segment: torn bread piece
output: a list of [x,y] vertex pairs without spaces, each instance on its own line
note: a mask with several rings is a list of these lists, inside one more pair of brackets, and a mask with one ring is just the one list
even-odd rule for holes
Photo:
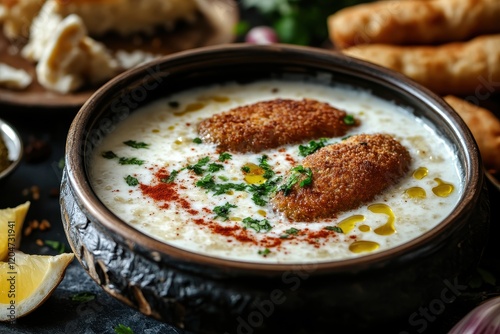
[[27,40],[29,36],[30,28],[32,22],[39,12],[45,1],[46,0],[3,0],[0,4],[0,23],[2,23],[4,35],[10,40],[19,39]]
[[191,22],[195,21],[199,7],[196,0],[162,0],[158,1],[128,0],[57,0],[56,12],[63,17],[72,14],[76,14],[81,17],[86,26],[91,36],[95,36],[102,35],[108,32],[115,32],[124,36],[139,32],[149,34],[153,33],[156,28],[160,27],[171,31],[177,23],[182,21],[187,22]]
[[81,19],[76,15],[69,15],[58,25],[53,37],[46,46],[36,67],[36,71],[38,80],[41,85],[46,88],[61,93],[67,93],[76,90],[86,84],[97,84],[105,81],[119,73],[119,65],[109,52],[104,45],[88,37],[86,29]]
[[462,41],[483,34],[500,33],[500,25],[498,20],[500,16],[500,0],[408,0],[406,1],[379,1],[347,7],[329,16],[327,22],[330,38],[334,45],[340,49],[356,45],[377,43],[388,44],[434,44],[457,41]]
[[[81,17],[91,36],[99,36],[109,32],[113,32],[126,36],[136,33],[144,33],[149,34],[154,33],[156,28],[163,28],[167,30],[173,29],[178,22],[194,22],[198,17],[200,5],[198,0],[141,1],[137,0],[3,0],[0,4],[0,21],[3,25],[4,34],[11,40],[20,38],[28,39],[31,31],[31,25],[36,16],[56,15],[63,18],[71,14],[75,14]],[[51,3],[47,8],[45,3]]]
[[371,62],[402,73],[412,79],[439,94],[444,95],[448,94],[461,95],[475,94],[476,90],[488,84],[488,89],[500,91],[500,34],[480,36],[466,42],[449,43],[437,46],[399,46],[383,44],[369,44],[354,46],[341,51],[349,56]]
[[500,172],[500,120],[489,110],[471,103],[461,98],[452,95],[448,95],[443,98],[462,118],[469,128],[475,139],[479,148],[485,168],[496,172]]

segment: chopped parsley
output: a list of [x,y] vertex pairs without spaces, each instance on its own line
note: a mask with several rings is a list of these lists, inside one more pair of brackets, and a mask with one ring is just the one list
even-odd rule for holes
[[205,172],[204,167],[210,162],[210,158],[208,156],[200,159],[199,159],[197,163],[193,165],[190,165],[186,167],[188,170],[192,170],[196,175],[201,175]]
[[247,217],[242,220],[242,222],[245,228],[251,228],[255,230],[257,232],[262,232],[260,231],[266,232],[271,231],[272,227],[267,219],[260,220],[251,218],[252,217]]
[[122,324],[117,325],[119,326],[114,327],[114,330],[116,334],[134,334],[133,330],[129,327]]
[[333,231],[337,233],[344,233],[342,229],[343,228],[341,228],[337,226],[326,226],[324,229],[331,231]]
[[138,142],[133,140],[129,140],[122,143],[133,148],[138,149],[144,148],[144,149],[149,147],[150,144],[148,144],[144,142]]
[[243,191],[246,189],[246,185],[242,183],[216,183],[212,174],[208,174],[196,182],[196,186],[206,189],[209,191],[213,192],[214,195],[219,195],[224,194],[232,190]]
[[343,120],[346,125],[354,125],[355,123],[355,119],[353,115],[346,115]]
[[318,141],[311,140],[307,145],[299,145],[299,155],[304,157],[309,155],[315,152],[321,148],[326,146],[327,138],[323,138]]
[[139,183],[138,179],[130,175],[128,175],[128,176],[124,178],[126,182],[129,186],[137,186]]
[[252,199],[256,205],[263,206],[267,204],[266,198],[275,190],[277,184],[281,179],[281,177],[276,179],[268,179],[265,183],[261,184],[254,184],[248,185],[248,191],[252,193]]
[[225,221],[229,219],[229,217],[228,216],[231,209],[231,208],[235,208],[238,206],[228,203],[230,202],[227,202],[223,205],[214,207],[213,212],[217,215],[213,218],[215,219],[218,217],[224,218],[222,219]]
[[197,137],[193,139],[193,143],[200,144],[203,142],[201,138]]
[[267,248],[263,249],[265,250],[259,250],[258,253],[260,255],[264,256],[264,257],[270,254],[272,252]]
[[73,301],[82,302],[87,302],[95,299],[96,295],[94,293],[88,292],[81,292],[71,296],[71,300]]
[[241,167],[241,170],[245,173],[249,173],[250,171],[250,167],[246,166]]
[[220,164],[214,163],[212,163],[208,165],[208,171],[212,173],[219,171],[225,168],[224,167],[224,166]]
[[219,156],[218,161],[223,162],[227,160],[228,160],[232,159],[232,155],[226,152],[219,154]]
[[184,170],[182,169],[180,170],[172,170],[170,173],[168,178],[161,179],[162,182],[167,183],[172,183],[175,179],[181,170]]
[[65,252],[66,250],[65,244],[61,242],[52,240],[45,240],[44,243],[46,245],[57,251],[61,254]]
[[112,159],[117,158],[117,156],[114,152],[110,151],[106,151],[101,154],[101,156],[107,159]]
[[119,159],[119,163],[122,165],[142,165],[144,162],[144,160],[141,160],[134,157],[130,158],[120,157]]
[[[312,183],[312,170],[309,168],[305,168],[301,165],[296,166],[291,169],[291,174],[288,178],[285,183],[278,187],[277,192],[282,191],[285,197],[289,195],[294,185],[298,183],[300,187],[306,187]],[[301,176],[305,176],[305,178],[303,177]]]
[[279,237],[282,239],[286,239],[291,235],[296,235],[301,231],[298,229],[294,228],[290,228],[290,229],[283,231],[286,232]]
[[275,173],[272,169],[267,160],[268,160],[268,156],[267,155],[263,155],[260,159],[259,157],[259,167],[261,167],[264,171],[263,177],[266,179],[268,179],[272,178],[275,174]]

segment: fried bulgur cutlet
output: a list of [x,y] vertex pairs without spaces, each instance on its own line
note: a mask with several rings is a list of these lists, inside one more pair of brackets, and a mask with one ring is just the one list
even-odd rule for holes
[[198,130],[199,134],[204,140],[217,144],[219,151],[244,152],[257,152],[287,144],[291,144],[324,137],[331,137],[344,136],[350,127],[360,124],[348,116],[346,112],[335,108],[328,104],[311,99],[296,100],[288,99],[273,99],[235,108],[203,120],[199,125]]
[[[338,213],[356,208],[365,203],[372,200],[385,189],[394,184],[409,170],[411,158],[407,149],[391,136],[386,134],[359,134],[351,137],[339,143],[327,146],[304,158],[302,165],[294,168],[286,175],[282,184],[271,201],[275,209],[285,214],[290,220],[299,221],[313,221],[319,219],[334,218]],[[295,178],[296,183],[290,182]]]

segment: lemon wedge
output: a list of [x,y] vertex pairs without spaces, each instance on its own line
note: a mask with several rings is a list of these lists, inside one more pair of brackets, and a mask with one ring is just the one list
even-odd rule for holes
[[52,293],[62,280],[64,276],[66,269],[74,257],[74,253],[65,253],[53,256],[51,255],[34,255],[26,254],[20,251],[15,251],[13,255],[9,253],[8,262],[0,262],[0,321],[13,321],[31,312],[44,302]]
[[8,208],[0,209],[0,261],[4,261],[7,257],[9,250],[18,249],[21,241],[22,229],[26,215],[30,206],[30,202],[28,201],[13,208]]

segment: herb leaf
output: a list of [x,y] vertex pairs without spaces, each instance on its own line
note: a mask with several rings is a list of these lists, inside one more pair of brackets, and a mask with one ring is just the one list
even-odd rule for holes
[[[302,187],[306,187],[312,183],[312,170],[309,168],[305,168],[301,165],[292,168],[291,173],[286,182],[279,187],[278,190],[283,192],[284,196],[288,196],[290,193],[294,185],[300,181],[299,186]],[[305,178],[299,179],[305,174]]]
[[197,137],[193,139],[193,143],[200,144],[202,143],[202,139],[198,137]]
[[232,208],[236,208],[238,206],[228,203],[230,202],[227,202],[223,205],[214,207],[213,212],[217,215],[213,218],[215,219],[218,217],[224,218],[223,219],[224,221],[228,220],[229,217],[228,217],[230,209]]
[[180,170],[172,170],[169,175],[169,177],[165,179],[161,179],[162,182],[167,183],[172,183],[175,179],[179,173],[182,169]]
[[346,125],[354,125],[355,123],[355,119],[353,115],[346,115],[343,120]]
[[71,296],[71,300],[73,301],[82,302],[87,302],[95,299],[96,295],[94,293],[88,292],[81,292]]
[[112,159],[117,158],[117,156],[114,152],[110,151],[106,151],[101,154],[101,156],[107,159]]
[[61,254],[65,252],[66,249],[65,244],[58,241],[50,240],[44,240],[44,244],[48,246],[57,251]]
[[275,174],[275,173],[271,168],[271,167],[268,162],[268,157],[267,155],[263,155],[259,160],[259,167],[260,167],[265,171],[263,175],[263,176],[265,179],[269,179],[273,177]]
[[202,168],[204,167],[209,163],[210,159],[209,157],[206,157],[199,159],[197,163],[193,165],[190,165],[186,167],[188,170],[192,170],[196,175],[201,175],[206,171]]
[[337,233],[344,233],[342,229],[343,228],[341,228],[337,226],[326,226],[324,229],[331,231],[333,231]]
[[137,186],[139,183],[138,179],[130,175],[128,175],[128,176],[124,178],[126,182],[129,186]]
[[263,249],[265,250],[259,250],[258,253],[260,255],[264,256],[264,257],[271,253],[271,251],[267,248]]
[[251,228],[258,232],[262,231],[267,232],[271,230],[272,226],[267,219],[260,220],[251,218],[252,217],[246,217],[248,218],[244,218],[242,222],[245,228]]
[[223,162],[227,160],[231,160],[232,159],[232,155],[226,152],[219,154],[219,156],[218,161]]
[[276,187],[277,183],[282,179],[278,178],[276,179],[268,179],[265,183],[261,184],[252,184],[248,186],[248,191],[252,193],[252,199],[256,205],[263,206],[267,204],[267,197],[273,192]]
[[134,334],[133,330],[129,327],[122,324],[120,324],[114,328],[115,333],[118,334]]
[[220,164],[214,163],[212,163],[208,165],[208,171],[212,173],[215,172],[219,171],[225,168],[224,167],[224,166]]
[[327,139],[323,138],[318,141],[311,140],[307,145],[299,145],[299,155],[304,157],[313,153],[326,145]]
[[136,149],[147,148],[151,145],[144,142],[138,142],[134,140],[129,140],[124,142],[122,142],[126,145]]
[[120,157],[119,159],[119,163],[122,165],[142,165],[144,162],[144,160],[141,160],[134,157],[130,158]]

